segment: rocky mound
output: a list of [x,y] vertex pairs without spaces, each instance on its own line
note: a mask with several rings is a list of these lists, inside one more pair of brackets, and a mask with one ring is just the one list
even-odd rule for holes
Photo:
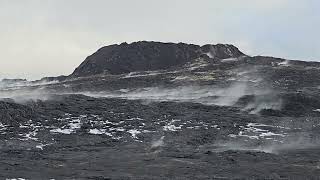
[[148,71],[168,69],[176,66],[180,66],[200,57],[205,56],[214,59],[236,58],[237,57],[245,55],[235,47],[236,46],[223,44],[198,46],[198,45],[179,43],[178,44],[172,43],[150,42],[142,41],[131,43],[132,44],[123,43],[119,45],[111,45],[102,48],[87,58],[71,75],[71,77],[81,77],[99,74],[119,74],[137,71]]
[[0,123],[3,123],[13,125],[13,126],[18,125],[22,122],[28,121],[29,120],[35,117],[35,112],[29,107],[11,102],[6,102],[0,101]]

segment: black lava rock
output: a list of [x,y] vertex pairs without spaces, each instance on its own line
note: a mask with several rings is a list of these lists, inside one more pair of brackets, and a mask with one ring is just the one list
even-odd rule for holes
[[176,44],[172,43],[150,42],[144,41],[131,43],[132,44],[123,43],[119,45],[111,45],[102,48],[87,58],[70,76],[73,77],[81,77],[100,74],[119,74],[137,71],[143,71],[162,70],[185,64],[190,61],[200,57],[205,54],[208,54],[211,58],[220,59],[243,56],[244,54],[232,45],[219,44],[217,45],[205,45],[201,47],[197,45],[180,43]]

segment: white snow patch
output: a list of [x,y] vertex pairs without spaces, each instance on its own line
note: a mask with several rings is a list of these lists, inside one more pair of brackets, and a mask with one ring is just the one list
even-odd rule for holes
[[208,66],[209,64],[205,61],[202,59],[196,59],[195,62],[191,63],[186,65],[188,70],[191,71],[204,67]]
[[36,145],[37,150],[38,149],[44,150],[42,149],[47,146],[52,144],[53,143],[46,144],[42,144],[42,143],[38,145]]
[[176,126],[172,123],[179,121],[182,121],[180,120],[173,120],[162,128],[164,129],[162,130],[167,131],[176,131],[181,130],[183,125]]
[[168,125],[167,125],[162,128],[166,131],[177,131],[181,129],[180,125],[179,127],[172,124]]
[[210,126],[216,129],[220,130],[219,126],[217,125],[212,125],[214,126]]
[[[70,128],[65,128],[65,125],[62,130],[62,128],[53,129],[49,131],[52,133],[57,133],[66,134],[70,134],[76,132],[77,129],[80,129],[82,124],[80,119],[74,119],[70,121],[67,126]],[[63,119],[59,119],[57,120],[63,121],[68,120],[71,118],[67,118]],[[84,118],[88,116],[85,115],[81,115],[80,118]]]
[[269,125],[258,123],[248,123],[248,125],[246,126],[251,127],[270,127],[282,129],[291,129],[291,128],[280,126],[273,125]]
[[221,62],[228,62],[237,61],[239,59],[237,58],[225,58],[227,59],[222,59]]
[[117,125],[121,125],[119,124],[123,123],[123,121],[117,122],[119,123],[108,121],[110,120],[107,120],[103,123],[106,124]]
[[66,134],[70,134],[74,131],[71,129],[66,129],[56,128],[58,129],[53,129],[49,131],[52,133],[57,133]]
[[0,127],[3,128],[6,126],[0,122]]
[[233,138],[240,137],[246,137],[252,139],[259,139],[259,137],[254,135],[250,136],[250,135],[243,134],[243,133],[241,130],[238,135],[233,134],[229,134],[228,136]]
[[20,135],[24,138],[23,139],[19,139],[23,141],[31,140],[38,141],[38,138],[34,137],[37,135],[37,130],[38,132],[37,128],[36,130],[29,132],[25,134],[18,134]]
[[165,74],[170,74],[178,72],[176,71],[142,71],[138,72],[131,72],[122,77],[120,77],[124,79],[129,78],[142,77],[153,76]]
[[98,133],[98,135],[105,134],[105,131],[97,129],[90,129],[89,132],[89,134],[93,134],[97,135]]
[[82,124],[80,120],[81,119],[77,119],[73,120],[68,124],[71,130],[80,129]]
[[133,118],[131,118],[125,119],[129,121],[136,120],[144,120],[144,119],[137,117]]
[[155,132],[157,131],[144,130],[141,132],[146,133],[150,133]]
[[119,128],[109,128],[110,131],[115,131],[124,132],[125,130],[125,129],[121,127]]
[[282,134],[278,134],[271,132],[265,132],[267,133],[262,133],[259,135],[260,137],[271,136],[280,136],[284,137],[286,136]]
[[257,139],[264,138],[270,140],[272,139],[271,136],[277,136],[284,137],[287,135],[275,133],[265,129],[255,128],[258,127],[270,127],[283,128],[285,127],[277,126],[268,125],[256,123],[249,123],[248,122],[247,127],[240,126],[243,130],[238,133],[238,135],[233,134],[229,134],[229,137],[235,138],[238,137],[246,137],[252,139]]
[[133,129],[126,132],[130,133],[133,138],[137,139],[137,135],[141,133],[141,132],[135,129]]
[[[157,72],[150,73],[152,72],[132,72],[128,74],[123,77],[124,79],[128,78],[139,77],[152,76],[162,74]],[[146,74],[143,74],[144,73]]]
[[90,129],[88,133],[91,134],[97,135],[101,135],[104,134],[108,136],[112,137],[114,136],[110,133],[106,131],[108,130],[104,129],[100,129],[94,128],[96,129]]

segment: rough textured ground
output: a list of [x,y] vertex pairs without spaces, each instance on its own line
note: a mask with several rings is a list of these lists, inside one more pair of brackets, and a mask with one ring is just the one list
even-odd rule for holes
[[[162,44],[152,44],[149,51],[143,52],[146,42],[131,45],[123,44],[106,51],[100,50],[69,77],[46,78],[41,81],[30,82],[23,80],[10,81],[6,80],[2,82],[0,93],[0,179],[46,179],[269,179],[318,179],[320,175],[320,130],[320,63],[293,61],[268,57],[250,57],[238,52],[233,46],[206,46],[202,47],[181,45],[162,49]],[[145,70],[148,66],[143,65],[134,68],[141,68],[145,71],[134,71],[130,69],[116,73],[91,74],[90,68],[82,67],[95,61],[90,60],[96,55],[100,58],[113,55],[109,63],[130,56],[137,64],[139,57],[147,57],[155,51],[166,54],[184,52],[177,57],[194,57],[173,65],[169,63],[168,67]],[[78,73],[90,74],[86,76],[73,77]],[[132,53],[143,51],[135,57]],[[158,56],[149,56],[156,61]],[[197,53],[188,52],[195,48]],[[126,54],[117,56],[123,50]],[[115,68],[124,67],[118,64]]]

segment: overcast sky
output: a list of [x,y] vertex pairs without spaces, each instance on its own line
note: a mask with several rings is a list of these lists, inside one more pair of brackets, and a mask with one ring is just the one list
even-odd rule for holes
[[193,43],[201,45],[206,44],[227,43],[235,45],[245,53],[252,55],[264,55],[296,59],[320,61],[320,0],[314,0],[0,0],[0,77],[37,79],[46,76],[66,75],[71,73],[85,58],[103,46],[116,43],[146,40]]

